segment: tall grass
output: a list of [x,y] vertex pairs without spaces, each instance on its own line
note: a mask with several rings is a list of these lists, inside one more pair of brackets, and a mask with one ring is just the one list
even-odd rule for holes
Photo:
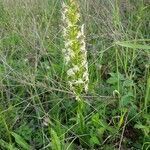
[[[88,0],[74,1],[68,0],[64,1],[56,0],[25,0],[0,0],[0,103],[0,149],[8,150],[15,149],[52,149],[57,150],[62,149],[66,150],[87,149],[102,149],[106,150],[119,149],[147,149],[150,147],[149,134],[149,102],[150,104],[149,71],[150,64],[149,31],[149,9],[150,5],[148,0],[107,0]],[[74,24],[69,26],[70,20],[62,20],[62,1],[66,4],[63,11],[64,17],[69,19],[66,9],[70,10],[70,14],[73,18]],[[74,40],[78,45],[76,50],[67,40]],[[66,53],[71,57],[64,60],[64,54]],[[80,98],[83,103],[79,103],[76,99]],[[72,55],[68,49],[77,54]],[[65,48],[65,53],[61,52]],[[88,86],[88,92],[85,94]],[[77,85],[73,83],[81,83]],[[78,18],[80,12],[80,19]],[[73,34],[71,30],[75,31]],[[87,67],[88,60],[88,71]]]

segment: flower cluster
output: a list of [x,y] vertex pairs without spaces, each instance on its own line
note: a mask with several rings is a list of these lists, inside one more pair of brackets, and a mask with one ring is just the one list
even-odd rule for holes
[[85,39],[84,30],[84,23],[83,25],[79,25],[80,20],[80,16],[77,2],[76,0],[69,0],[68,4],[64,3],[62,5],[62,12],[63,30],[64,46],[63,53],[65,61],[65,65],[66,64],[68,69],[67,73],[68,77],[68,82],[72,91],[77,95],[80,95],[83,91],[87,92],[88,88],[89,77],[88,72],[88,68],[87,55]]

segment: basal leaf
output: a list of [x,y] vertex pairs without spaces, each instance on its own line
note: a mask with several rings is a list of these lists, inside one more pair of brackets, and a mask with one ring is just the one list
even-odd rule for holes
[[30,150],[31,148],[31,146],[19,135],[14,132],[11,132],[12,136],[14,137],[17,144],[26,150]]

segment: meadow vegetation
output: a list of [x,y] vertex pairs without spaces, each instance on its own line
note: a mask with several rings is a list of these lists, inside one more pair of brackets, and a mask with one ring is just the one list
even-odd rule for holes
[[[67,5],[70,0],[0,0],[0,149],[5,150],[91,150],[150,150],[150,4],[149,0],[76,0],[77,4],[73,5],[70,9],[74,18],[79,12],[80,18],[72,19],[72,25],[67,32],[68,36],[64,35],[65,29],[69,24],[63,20],[64,8],[62,1]],[[78,48],[70,47],[75,53],[75,57],[69,65],[64,57],[64,48],[68,48],[67,40],[74,38]],[[76,72],[69,71],[72,66]],[[79,52],[82,48],[83,52]]]

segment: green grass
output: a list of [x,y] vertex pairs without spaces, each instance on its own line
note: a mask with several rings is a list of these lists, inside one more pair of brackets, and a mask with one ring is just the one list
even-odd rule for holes
[[32,149],[41,150],[75,150],[80,149],[95,150],[117,150],[115,149],[148,150],[150,147],[150,117],[149,113],[150,107],[150,26],[149,22],[150,18],[150,4],[148,0],[88,0],[83,0],[79,1],[82,16],[81,23],[85,24],[86,44],[87,48],[90,80],[88,93],[81,95],[84,100],[84,113],[82,125],[78,125],[77,114],[78,104],[74,96],[67,83],[66,68],[63,58],[62,51],[63,45],[61,11],[61,0],[0,0],[0,149],[5,150],[28,150]]

